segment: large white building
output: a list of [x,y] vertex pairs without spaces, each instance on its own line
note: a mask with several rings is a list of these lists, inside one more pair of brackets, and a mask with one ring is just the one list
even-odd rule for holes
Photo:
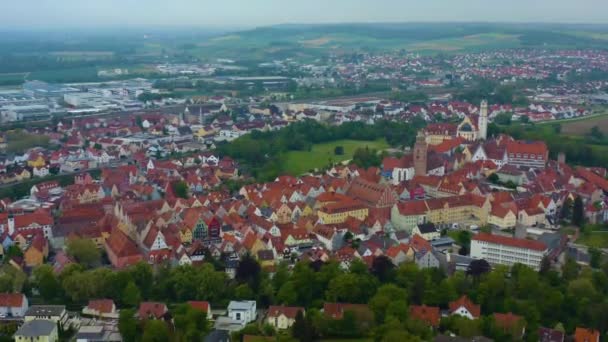
[[536,270],[539,270],[542,258],[544,257],[548,250],[547,246],[541,242],[537,241],[513,238],[485,233],[479,233],[472,238],[471,245],[471,257],[475,259],[484,259],[493,265],[497,264],[510,266],[516,263],[520,263],[528,266]]

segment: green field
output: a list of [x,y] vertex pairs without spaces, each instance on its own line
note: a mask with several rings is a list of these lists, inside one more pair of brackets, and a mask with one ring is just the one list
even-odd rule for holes
[[585,233],[580,236],[576,243],[587,246],[591,247],[600,248],[608,248],[608,231],[604,232],[599,232],[595,232]]
[[[311,151],[292,151],[288,152],[286,160],[286,171],[293,175],[299,175],[307,172],[312,169],[325,167],[330,164],[350,160],[357,148],[363,148],[368,147],[371,149],[382,150],[389,147],[384,139],[373,141],[340,140],[333,142],[314,145]],[[344,149],[344,155],[334,155],[335,146],[342,146]]]

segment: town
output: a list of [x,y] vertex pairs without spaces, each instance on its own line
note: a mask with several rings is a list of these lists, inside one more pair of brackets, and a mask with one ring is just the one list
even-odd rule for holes
[[312,60],[294,55],[253,64],[226,57],[203,62],[189,57],[153,59],[146,65],[149,75],[119,67],[101,69],[90,82],[55,82],[26,77],[0,90],[0,341],[8,341],[456,341],[602,341],[608,335],[608,130],[608,51],[592,48],[538,48],[428,54],[410,51],[334,53]]

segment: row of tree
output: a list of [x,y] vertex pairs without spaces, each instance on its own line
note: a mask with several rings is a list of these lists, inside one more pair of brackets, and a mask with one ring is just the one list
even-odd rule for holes
[[[560,323],[569,334],[578,326],[586,326],[604,332],[608,329],[608,286],[608,264],[604,264],[601,271],[582,267],[568,258],[560,272],[553,270],[544,262],[540,273],[521,265],[498,267],[487,273],[481,272],[473,275],[457,272],[449,277],[440,269],[418,269],[414,263],[405,263],[396,269],[387,257],[377,257],[371,268],[359,261],[354,261],[348,271],[343,270],[337,262],[299,262],[291,270],[286,263],[278,265],[273,277],[266,273],[252,257],[244,256],[239,265],[235,279],[229,279],[219,263],[179,267],[161,266],[154,268],[146,264],[139,264],[124,270],[113,270],[105,268],[88,269],[78,264],[68,265],[60,274],[56,274],[51,266],[45,264],[33,270],[33,282],[23,285],[27,292],[35,288],[45,303],[64,303],[81,308],[89,299],[111,298],[123,309],[136,308],[143,300],[156,300],[172,305],[191,300],[207,300],[214,306],[224,307],[230,300],[255,299],[260,307],[277,304],[302,306],[306,308],[306,323],[301,322],[314,336],[333,337],[373,336],[381,339],[391,334],[408,334],[427,339],[432,332],[408,316],[408,306],[424,304],[448,309],[448,303],[465,294],[481,306],[483,319],[479,321],[449,319],[442,321],[440,332],[452,331],[465,336],[481,334],[499,338],[490,317],[494,312],[512,312],[525,318],[528,333],[527,340],[537,341],[536,331],[541,326],[553,327]],[[346,316],[340,321],[329,320],[319,312],[325,302],[334,302],[368,304],[374,317]],[[149,328],[137,324],[135,331],[145,331]],[[203,333],[205,329],[191,329]]]

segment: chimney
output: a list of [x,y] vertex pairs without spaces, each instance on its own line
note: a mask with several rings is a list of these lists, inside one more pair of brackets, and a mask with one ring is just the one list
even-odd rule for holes
[[563,152],[559,152],[557,156],[557,160],[559,164],[565,164],[566,162],[566,154]]

